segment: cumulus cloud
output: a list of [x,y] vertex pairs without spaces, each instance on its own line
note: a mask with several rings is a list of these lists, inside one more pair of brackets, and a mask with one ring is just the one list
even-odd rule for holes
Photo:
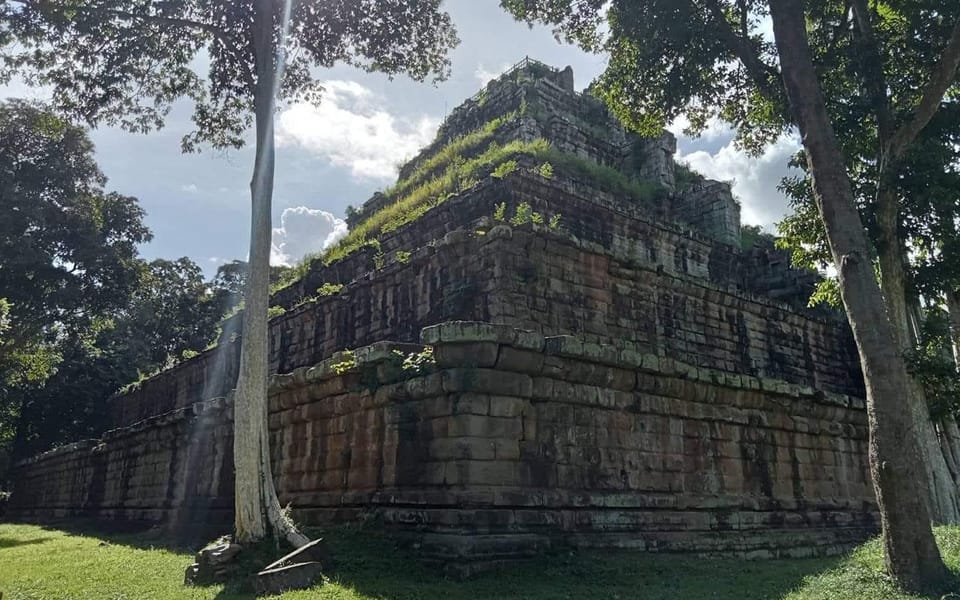
[[334,166],[348,168],[353,176],[360,179],[389,180],[396,176],[396,166],[417,153],[420,148],[431,141],[439,122],[427,116],[412,120],[395,116],[383,108],[384,101],[369,89],[354,81],[333,80],[322,83],[325,90],[320,104],[297,103],[284,110],[278,118],[277,139],[279,144],[296,144],[310,152],[325,158]]
[[[706,128],[696,140],[712,141],[724,138],[732,138],[734,133],[732,128],[726,123],[716,118],[712,118],[707,121]],[[665,128],[679,138],[687,137],[684,132],[692,125],[686,115],[681,115]]]
[[676,156],[677,160],[688,165],[694,170],[711,179],[732,182],[734,193],[742,203],[742,220],[744,224],[759,225],[771,230],[773,224],[789,213],[788,199],[776,189],[782,178],[798,171],[787,168],[788,162],[799,148],[800,142],[794,135],[784,135],[774,144],[768,147],[761,157],[753,157],[735,147],[732,140],[713,154],[702,150]]
[[288,266],[294,264],[307,255],[320,252],[335,243],[347,233],[347,223],[328,212],[303,206],[285,208],[281,215],[279,228],[274,228],[272,233],[271,264]]

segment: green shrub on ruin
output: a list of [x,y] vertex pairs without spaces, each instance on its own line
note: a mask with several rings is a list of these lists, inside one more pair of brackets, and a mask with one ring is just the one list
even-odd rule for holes
[[509,160],[500,164],[492,171],[491,176],[498,179],[501,179],[514,172],[519,168],[519,166],[516,160]]
[[548,151],[549,145],[543,138],[527,142],[516,140],[503,145],[491,144],[481,155],[468,160],[456,161],[441,174],[412,190],[404,197],[375,213],[352,230],[333,247],[322,255],[323,264],[330,264],[347,256],[365,245],[369,245],[379,236],[417,219],[431,209],[445,201],[454,193],[465,191],[477,183],[481,177],[492,171],[495,166],[522,156],[542,156]]
[[433,352],[432,346],[427,346],[421,352],[415,353],[411,353],[404,358],[402,365],[402,369],[406,375],[412,376],[425,374],[434,370],[436,366],[436,361]]
[[358,363],[352,350],[345,350],[340,355],[340,359],[338,362],[331,364],[332,371],[337,375],[341,375],[357,367]]
[[531,205],[526,202],[522,202],[517,207],[514,215],[510,220],[510,225],[519,226],[531,222],[533,213]]
[[474,131],[454,139],[433,155],[419,163],[408,177],[388,189],[383,193],[392,198],[398,198],[402,196],[456,162],[458,158],[464,159],[490,142],[504,125],[514,122],[519,116],[519,112],[515,111],[490,121]]
[[645,203],[664,197],[666,190],[656,182],[636,180],[632,178],[615,168],[575,154],[550,148],[544,155],[551,163],[556,171],[569,177],[578,178],[606,192],[627,196],[632,200],[639,203]]
[[344,284],[336,284],[326,282],[316,290],[319,297],[326,297],[335,295],[339,293],[344,288]]
[[507,206],[506,202],[502,202],[496,205],[493,217],[495,221],[504,221],[506,217],[506,210]]

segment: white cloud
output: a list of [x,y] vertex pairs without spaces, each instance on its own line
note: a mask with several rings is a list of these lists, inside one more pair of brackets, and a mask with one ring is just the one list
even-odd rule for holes
[[711,179],[733,182],[733,192],[742,202],[742,220],[744,224],[760,225],[771,230],[773,224],[789,213],[788,199],[776,189],[782,178],[798,171],[787,168],[788,162],[799,149],[800,141],[794,135],[784,135],[774,144],[768,147],[761,157],[753,157],[735,147],[732,141],[713,154],[703,151],[696,151],[685,155],[677,154],[677,160],[687,164],[694,170]]
[[192,183],[190,184],[186,184],[181,186],[181,191],[191,194],[197,194],[199,191],[198,185]]
[[308,254],[317,253],[327,248],[344,236],[347,232],[347,223],[328,212],[303,206],[285,208],[281,213],[281,226],[272,230],[271,264],[292,265]]
[[486,68],[483,63],[479,63],[476,68],[474,74],[475,77],[482,86],[484,86],[490,81],[498,77],[512,67],[511,63],[503,63],[498,67],[491,70]]
[[[732,138],[734,131],[728,124],[717,118],[712,118],[707,121],[706,128],[697,138],[688,138],[695,142],[699,140],[708,142],[720,139],[726,137]],[[671,123],[665,128],[679,138],[683,138],[687,137],[684,131],[690,127],[690,122],[686,115],[680,115]]]
[[353,176],[361,179],[390,180],[396,176],[396,166],[417,153],[420,148],[431,141],[439,121],[425,116],[418,119],[399,118],[383,109],[381,100],[369,89],[356,82],[333,80],[322,83],[325,91],[318,107],[308,103],[296,103],[282,112],[278,119],[277,138],[279,144],[297,144],[310,152],[325,158],[334,166],[348,168]]

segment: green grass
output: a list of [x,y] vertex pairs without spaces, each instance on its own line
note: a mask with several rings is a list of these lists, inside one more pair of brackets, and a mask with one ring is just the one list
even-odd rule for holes
[[515,111],[492,120],[475,130],[451,141],[435,153],[418,164],[409,176],[385,191],[384,194],[396,200],[437,174],[451,164],[459,160],[464,160],[479,149],[489,143],[502,127],[517,120],[521,116],[519,112]]
[[[410,554],[382,535],[346,526],[325,534],[338,566],[325,584],[309,591],[283,594],[282,600],[313,598],[336,600],[495,599],[613,599],[676,600],[699,599],[726,600],[909,600],[917,598],[896,592],[882,573],[880,545],[872,540],[844,559],[809,559],[766,561],[743,561],[732,559],[705,559],[689,556],[597,551],[555,554],[463,582],[451,580],[412,558]],[[182,585],[183,571],[191,561],[191,552],[155,548],[145,536],[71,533],[35,525],[0,525],[0,587],[4,600],[238,599],[253,598],[238,583],[190,589]],[[960,570],[960,527],[938,529],[938,536],[946,561],[955,571]]]

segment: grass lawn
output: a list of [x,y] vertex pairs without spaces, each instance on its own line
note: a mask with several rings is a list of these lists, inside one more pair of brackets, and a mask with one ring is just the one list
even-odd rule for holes
[[[339,567],[324,584],[310,591],[284,594],[282,600],[313,598],[337,600],[384,599],[561,599],[726,600],[776,599],[791,600],[906,600],[913,597],[896,593],[882,575],[880,546],[874,540],[842,559],[815,559],[749,562],[730,559],[703,559],[687,556],[595,551],[548,556],[464,582],[453,581],[407,557],[388,540],[374,533],[346,527],[325,534]],[[191,553],[154,547],[145,536],[84,534],[30,525],[0,524],[0,589],[4,600],[92,600],[241,599],[253,597],[238,585],[187,588],[182,585],[183,571],[191,561]],[[938,529],[939,542],[950,567],[960,574],[960,527]]]

